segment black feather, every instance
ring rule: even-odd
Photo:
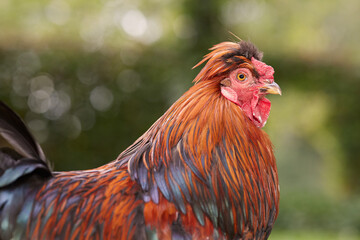
[[[30,158],[40,159],[46,162],[45,156],[40,146],[35,140],[19,116],[13,111],[5,104],[0,100],[0,135],[11,144],[16,151],[25,157]]]
[[[153,172],[156,183],[159,188],[161,192],[168,201],[172,201],[172,196],[170,193],[170,191],[167,184],[166,185],[165,174],[165,168],[162,164],[157,172]]]
[[[0,222],[1,226],[0,239],[26,239],[25,232],[34,201],[36,192],[42,185],[42,184],[53,175],[42,150],[18,115],[2,102],[0,100],[0,135],[14,148],[0,148]]]
[[[252,43],[248,41],[241,41],[238,43],[239,47],[238,48],[234,48],[233,51],[223,56],[223,59],[228,59],[232,58],[236,56],[242,56],[250,60],[253,57],[258,60],[262,60],[263,54],[262,52],[258,50],[256,46]]]
[[[179,221],[175,221],[171,226],[171,230],[172,234],[171,239],[174,240],[190,240],[192,239],[191,235],[186,232],[182,227],[181,223]]]

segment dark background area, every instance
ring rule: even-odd
[[[173,0],[117,0],[110,1],[58,0],[47,1],[43,0],[22,1],[18,0],[1,0],[0,5],[0,99],[8,104],[20,114],[43,147],[56,171],[94,168],[112,160],[151,126],[177,98],[192,85],[192,81],[201,68],[190,70],[213,45],[223,41],[236,41],[229,30],[244,40],[250,40],[264,52],[264,61],[275,68],[275,80],[282,88],[283,96],[270,96],[272,110],[267,124],[264,129],[270,136],[275,147],[278,164],[281,189],[280,213],[271,239],[360,239],[360,103],[360,39],[359,22],[360,2],[355,0],[328,0],[324,6],[324,1],[240,0],[213,0],[209,1]]]

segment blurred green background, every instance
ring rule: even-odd
[[[228,31],[256,44],[264,53],[264,61],[275,68],[275,80],[282,88],[283,96],[271,96],[272,110],[269,120],[264,130],[269,133],[276,150],[281,188],[280,213],[270,239],[360,239],[360,103],[360,0],[306,0],[300,1],[266,0],[98,0],[94,1],[76,0],[0,0],[0,99],[6,102],[22,116],[43,147],[55,170],[69,170],[93,168],[112,160],[146,130],[183,93],[192,85],[192,80],[200,69],[191,70],[213,44],[229,40],[236,40]]]

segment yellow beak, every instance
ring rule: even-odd
[[[273,82],[274,83],[266,84],[260,88],[260,91],[264,93],[271,94],[276,94],[280,95],[282,94],[281,89],[277,83]]]

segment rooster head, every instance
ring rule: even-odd
[[[207,63],[194,80],[196,83],[202,81],[214,81],[218,84],[221,95],[230,101],[238,105],[252,122],[259,128],[263,127],[266,123],[271,107],[271,102],[265,96],[268,94],[281,94],[281,90],[278,84],[274,82],[274,70],[271,66],[267,65],[261,61],[262,57],[262,53],[251,43],[246,41],[242,41],[238,43],[230,42],[225,42],[218,44],[211,48],[212,52],[206,55],[195,67],[196,67],[207,61]]]

